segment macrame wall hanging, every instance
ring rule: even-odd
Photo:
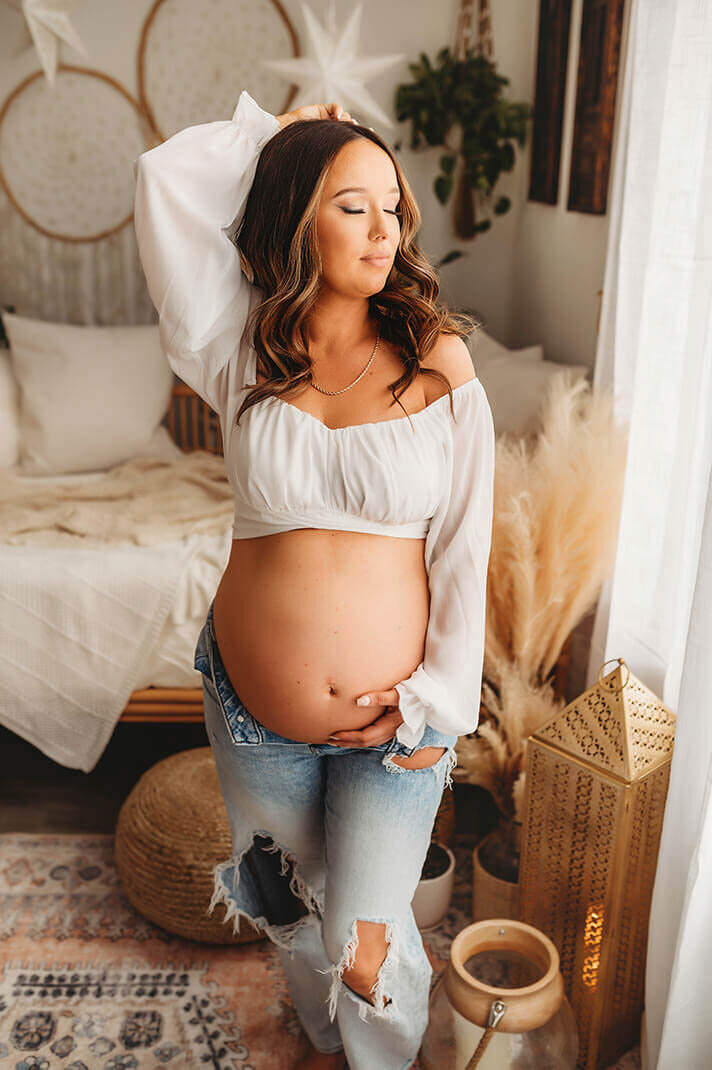
[[[461,0],[452,52],[456,61],[463,61],[470,50],[493,62],[494,50],[492,20],[489,0]],[[453,198],[453,220],[456,232],[461,237],[470,237],[474,234],[475,214],[475,192],[468,181],[464,169],[460,169],[459,176]]]
[[[55,70],[53,90],[48,90],[42,70],[27,76],[8,96],[0,109],[0,178],[7,198],[26,223],[48,237],[70,242],[96,242],[124,227],[132,219],[132,191],[126,180],[126,170],[144,148],[138,102],[114,79],[98,71],[59,63]]]
[[[300,55],[299,37],[279,0],[212,0],[209,9],[190,0],[157,0],[151,5],[136,43],[138,96],[134,95],[113,76],[91,67],[58,62],[60,38],[90,58],[91,53],[68,21],[76,0],[59,0],[61,21],[27,21],[18,54],[4,57],[0,84],[0,301],[23,315],[62,322],[92,324],[150,323],[156,319],[139,264],[132,224],[133,164],[139,154],[186,126],[232,115],[240,89],[246,88],[273,114],[288,110],[295,90],[254,60],[264,55]],[[22,14],[0,5],[0,32]],[[101,23],[112,0],[96,0],[91,16]],[[43,17],[44,4],[31,9]]]
[[[455,60],[464,60],[467,50],[474,49],[475,53],[482,55],[489,60],[493,60],[494,50],[492,20],[489,0],[461,0],[460,7],[456,24],[454,45],[452,50]],[[477,10],[475,15],[475,6]]]
[[[188,125],[233,113],[239,90],[245,87],[260,104],[275,115],[289,110],[297,87],[284,88],[284,81],[264,67],[260,61],[265,56],[301,56],[300,42],[293,24],[279,1],[239,2],[232,0],[211,0],[208,19],[205,5],[191,0],[155,0],[143,24],[138,50],[138,92],[142,110],[157,144]]]

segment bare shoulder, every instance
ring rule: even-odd
[[[421,368],[431,368],[445,375],[453,389],[477,377],[468,347],[462,338],[454,334],[447,334],[442,332],[435,345],[421,363]],[[426,405],[447,393],[444,383],[430,376],[424,376],[422,380],[426,394]]]

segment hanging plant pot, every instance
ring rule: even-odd
[[[453,210],[453,223],[456,234],[463,239],[471,239],[476,232],[475,225],[475,195],[469,179],[468,166],[464,162],[459,174],[456,187]]]
[[[424,931],[437,927],[445,916],[449,907],[454,885],[455,869],[455,856],[447,845],[431,842],[428,849],[418,885],[412,900],[412,907],[419,930]]]

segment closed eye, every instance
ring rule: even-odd
[[[366,210],[356,210],[350,209],[340,206],[342,211],[348,214],[364,214]],[[387,214],[399,215],[401,209],[397,209],[393,211],[386,210]]]

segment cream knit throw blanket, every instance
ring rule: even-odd
[[[7,545],[78,546],[101,546],[112,541],[147,546],[192,534],[218,533],[231,523],[234,507],[223,458],[203,451],[195,451],[175,460],[141,455],[114,467],[99,479],[33,487],[27,478],[19,479],[7,470],[0,471],[0,542]]]

